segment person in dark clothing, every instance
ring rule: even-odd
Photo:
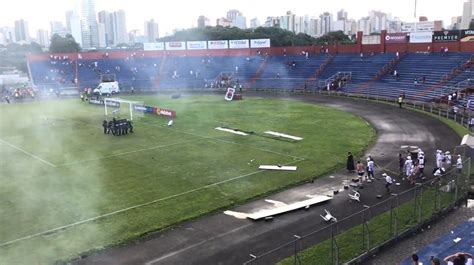
[[[133,133],[133,125],[131,121],[129,119],[127,122],[128,127],[130,131],[130,133]]]
[[[6,97],[5,95],[5,100],[9,105],[10,103],[10,99],[8,95]]]
[[[115,134],[115,132],[113,126],[113,122],[111,121],[108,122],[107,130],[107,134],[112,133],[114,136]]]
[[[349,172],[351,172],[355,170],[353,155],[352,156],[351,152],[348,152],[347,162],[346,167]]]
[[[108,124],[107,120],[103,120],[102,127],[103,125],[103,131],[105,135],[107,132]]]
[[[405,164],[405,160],[402,154],[400,152],[398,157],[399,159],[399,169],[400,177],[403,173],[403,169]]]

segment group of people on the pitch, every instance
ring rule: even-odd
[[[133,133],[133,125],[131,121],[126,119],[120,119],[118,120],[114,118],[110,121],[104,120],[103,121],[102,125],[104,134],[108,134],[112,133],[114,136],[118,136],[125,135],[129,133]]]

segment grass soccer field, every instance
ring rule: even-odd
[[[329,172],[344,165],[347,152],[361,153],[374,137],[374,131],[365,121],[348,113],[316,105],[283,99],[247,98],[241,101],[225,102],[223,96],[197,95],[185,95],[178,99],[171,99],[169,95],[127,97],[147,104],[176,110],[177,116],[173,126],[168,127],[166,118],[148,114],[134,121],[135,133],[117,137],[102,134],[101,122],[104,118],[103,108],[83,103],[76,99],[0,105],[0,153],[1,157],[0,174],[0,264],[48,264],[73,258],[84,252],[123,242],[217,210],[227,209],[232,206]],[[296,165],[299,170],[292,172],[262,171],[257,169],[260,164]],[[292,142],[261,136],[267,130],[303,137],[301,142]],[[252,135],[242,136],[216,130],[218,126],[256,132]]]

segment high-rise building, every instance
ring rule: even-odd
[[[63,37],[65,37],[69,32],[61,21],[52,21],[51,23],[50,21],[51,31],[51,35],[53,35],[57,34]]]
[[[331,28],[333,27],[333,19],[332,14],[331,14],[328,12],[324,12],[324,13],[320,15],[320,35],[324,35],[330,32],[331,32]]]
[[[348,18],[347,12],[343,9],[341,9],[341,10],[337,12],[337,21],[346,21]]]
[[[114,44],[124,43],[128,43],[128,37],[126,23],[126,18],[125,11],[123,10],[119,10],[115,12],[114,13],[114,38]]]
[[[128,43],[128,39],[129,39],[126,26],[126,18],[124,10],[119,10],[111,13],[105,10],[98,13],[98,22],[104,24],[104,36],[101,36],[101,38],[105,39],[106,46],[116,45],[120,43]]]
[[[144,26],[144,30],[145,36],[148,42],[156,42],[159,37],[159,25],[152,19],[148,21],[145,21]]]
[[[106,28],[104,23],[98,23],[98,33],[99,47],[104,48],[102,47],[107,47],[108,45],[106,38],[106,32],[105,34]]]
[[[32,40],[30,38],[28,24],[26,20],[21,19],[16,21],[15,22],[15,42],[24,42],[28,43]]]
[[[364,35],[370,35],[372,32],[371,28],[372,29],[370,17],[366,17],[359,19],[357,22],[357,31],[362,31]]]
[[[113,16],[114,15],[109,12],[104,10],[105,11],[100,11],[98,14],[98,20],[99,24],[103,24],[104,30],[103,35],[104,33],[104,37],[99,35],[99,38],[103,38],[104,39],[106,44],[104,45],[109,46],[115,44],[114,41],[114,27]]]
[[[287,10],[286,15],[282,16],[279,17],[279,27],[286,30],[293,32],[295,32],[295,23],[296,15],[291,12],[292,11],[288,11]]]
[[[45,47],[49,47],[50,43],[50,36],[48,31],[43,29],[39,29],[38,31],[37,29],[36,40],[37,42],[40,46]]]
[[[460,29],[468,29],[471,22],[473,21],[474,17],[474,0],[467,0],[463,5],[463,11],[462,18],[461,22]]]
[[[15,42],[15,29],[11,27],[2,27],[4,28],[0,28],[0,34],[2,35],[0,41],[3,45],[7,45],[7,44]]]
[[[451,18],[451,24],[450,28],[453,30],[459,30],[461,27],[462,20],[462,16],[455,16]]]
[[[371,34],[372,32],[376,32],[378,33],[382,31],[387,29],[387,14],[379,11],[371,11],[369,12],[369,16],[371,27]]]
[[[74,13],[74,11],[70,10],[65,13],[66,21],[66,28],[69,33],[73,32],[72,31],[71,23],[71,19]]]
[[[208,26],[210,26],[210,20],[206,17],[201,15],[201,17],[200,15],[197,21],[197,27],[200,28],[204,28]]]
[[[232,26],[232,21],[226,18],[220,18],[216,19],[216,24],[217,26],[228,27]]]
[[[231,21],[231,25],[229,26],[234,26],[243,29],[247,28],[246,21],[246,17],[244,17],[242,13],[238,10],[233,9],[228,11],[226,16],[227,20]]]
[[[82,35],[83,37],[82,30],[81,18],[78,13],[74,12],[73,12],[70,17],[69,20],[70,29],[70,33],[78,44],[81,46],[83,45],[83,42]]]
[[[81,20],[82,42],[82,48],[89,48],[98,47],[99,45],[98,25],[97,22],[95,8],[95,0],[81,0],[80,11]]]
[[[260,22],[258,18],[256,17],[250,20],[250,28],[254,29],[260,27]]]

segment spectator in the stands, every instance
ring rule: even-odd
[[[449,265],[473,265],[473,257],[470,253],[464,252],[459,252],[452,255],[445,257],[444,260]]]
[[[419,265],[419,258],[417,254],[413,254],[411,257],[411,264],[414,265]]]
[[[440,265],[441,263],[440,264],[440,259],[437,258],[432,256],[430,260],[431,260],[431,265]]]

